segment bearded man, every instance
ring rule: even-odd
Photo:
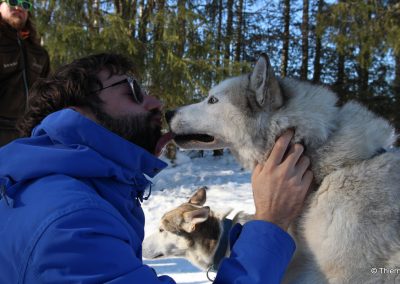
[[[49,72],[49,57],[46,51],[38,42],[36,31],[33,25],[31,11],[33,7],[30,1],[26,0],[6,0],[0,2],[0,147],[8,143],[19,136],[16,128],[17,120],[21,118],[28,108],[28,101],[29,89],[36,80],[40,77],[46,77]]]
[[[145,93],[141,88],[135,76],[134,65],[126,58],[113,54],[100,54],[83,58],[61,68],[48,78],[39,80],[31,90],[30,109],[18,126],[26,138],[17,139],[0,149],[0,268],[0,283],[176,283],[169,276],[159,276],[142,262],[142,243],[144,236],[144,216],[141,206],[144,192],[151,182],[146,177],[153,177],[167,165],[157,158],[165,144],[172,138],[172,133],[161,134],[162,104],[158,99]],[[302,153],[301,145],[295,145],[285,154],[293,134],[284,134],[278,141],[265,165],[256,166],[252,178],[256,211],[255,218],[236,231],[238,237],[231,256],[223,261],[214,283],[278,283],[294,252],[294,242],[286,232],[289,225],[299,212],[311,180],[303,179],[306,170],[297,163]],[[193,223],[203,216],[192,216]],[[304,180],[297,184],[292,180]],[[294,175],[296,179],[289,180]]]

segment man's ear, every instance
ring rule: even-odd
[[[198,188],[197,190],[189,200],[188,203],[196,205],[203,206],[206,201],[206,189],[209,189],[205,186]]]
[[[279,84],[277,79],[274,74],[274,71],[266,54],[261,54],[261,55],[256,64],[250,78],[250,88],[255,92],[256,98],[257,103],[262,107],[266,106],[273,110],[279,109],[283,104],[283,99]]]
[[[210,212],[210,208],[207,206],[189,212],[185,212],[183,215],[184,221],[187,223],[183,227],[184,230],[189,233],[193,232],[195,229],[197,224],[201,223],[207,220],[209,216]]]

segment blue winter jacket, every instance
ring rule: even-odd
[[[152,177],[167,165],[143,149],[125,140],[74,111],[68,109],[51,114],[35,128],[31,137],[17,140],[0,149],[0,185],[1,189],[0,212],[0,283],[175,283],[169,276],[157,276],[153,270],[142,262],[141,246],[144,235],[144,215],[139,201],[149,182],[144,175]],[[279,283],[296,246],[290,236],[276,226],[263,221],[251,221],[244,226],[234,246],[231,257],[224,260],[214,283]]]

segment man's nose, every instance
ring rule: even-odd
[[[163,106],[162,102],[155,97],[150,95],[146,95],[145,97],[144,95],[143,105],[145,109],[149,111],[157,109],[157,110],[161,111],[163,107]]]

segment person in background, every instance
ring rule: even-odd
[[[16,127],[17,120],[21,118],[28,108],[28,103],[29,89],[36,80],[40,77],[46,77],[49,72],[49,58],[48,54],[44,48],[40,46],[34,26],[31,18],[32,2],[25,0],[2,0],[0,3],[0,147],[10,142],[19,136]]]
[[[31,107],[18,126],[25,138],[17,139],[0,149],[0,283],[120,283],[167,284],[176,283],[169,276],[159,276],[142,261],[142,246],[145,218],[141,205],[144,199],[144,192],[150,184],[148,177],[152,178],[167,166],[158,157],[162,149],[173,137],[172,133],[161,134],[162,104],[158,99],[142,90],[137,80],[134,64],[125,57],[114,54],[99,54],[82,58],[62,67],[47,78],[39,80],[32,88]],[[248,222],[237,232],[238,236],[233,245],[231,256],[223,260],[214,283],[270,284],[279,283],[295,250],[295,243],[287,232],[289,225],[300,212],[312,179],[312,173],[308,170],[309,160],[302,155],[303,147],[297,144],[290,144],[294,132],[287,132],[280,137],[266,162],[255,167],[252,177],[252,185],[256,211],[254,220]]]

